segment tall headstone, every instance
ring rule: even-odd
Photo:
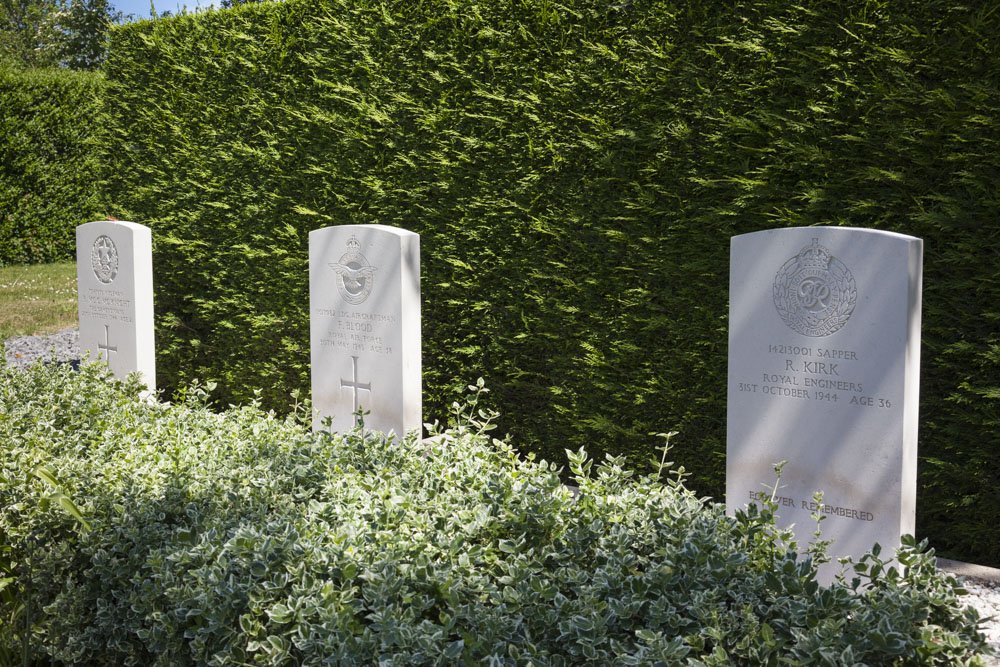
[[[732,237],[731,242],[726,499],[730,513],[756,499],[775,483],[774,464],[787,460],[776,494],[780,524],[794,524],[797,542],[803,547],[812,540],[816,525],[810,515],[817,510],[825,515],[822,539],[834,540],[829,553],[835,560],[819,572],[824,583],[831,582],[838,556],[860,556],[878,542],[888,553],[899,545],[901,535],[915,532],[918,396],[922,267],[922,239],[889,232],[837,227],[811,227],[769,230]],[[816,491],[823,491],[823,506],[819,509],[812,499]]]
[[[422,426],[421,403],[421,348],[419,235],[403,229],[373,224],[326,227],[309,233],[311,368],[314,429],[320,429],[325,418],[332,418],[332,431],[341,433],[355,427],[358,408],[371,412],[363,418],[366,428],[403,435]]]
[[[115,377],[124,379],[130,372],[140,372],[149,392],[155,392],[156,378],[155,374],[151,234],[149,228],[136,223],[119,221],[96,221],[76,227],[79,325],[81,351],[89,351],[91,362],[100,359],[108,363]]]

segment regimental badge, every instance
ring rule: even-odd
[[[337,274],[336,284],[339,292],[348,303],[355,305],[363,303],[369,296],[373,288],[375,267],[371,266],[365,257],[360,252],[360,242],[352,235],[347,244],[348,250],[340,259],[338,263],[330,263],[329,265]]]
[[[106,284],[112,282],[116,277],[119,265],[118,253],[115,245],[112,239],[106,235],[101,235],[95,241],[92,248],[92,267],[97,278],[101,282]]]
[[[814,238],[811,245],[805,247],[782,266],[775,277],[773,291],[774,303],[781,318],[791,329],[806,336],[817,337],[829,336],[843,327],[852,315],[857,299],[857,291],[854,278],[846,265],[834,256]]]

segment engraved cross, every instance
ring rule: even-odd
[[[353,380],[349,381],[342,378],[341,383],[342,388],[348,387],[353,389],[353,413],[357,413],[359,408],[358,395],[358,390],[363,390],[371,392],[371,383],[360,383],[358,380],[358,357],[352,355],[353,376]],[[355,414],[355,425],[358,425],[358,416]]]
[[[104,351],[117,353],[117,346],[110,346],[109,333],[109,325],[105,325],[105,343],[98,343],[98,349]]]

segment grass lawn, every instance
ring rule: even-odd
[[[78,325],[76,277],[76,262],[68,261],[50,264],[0,267],[0,339],[13,336],[52,333]]]

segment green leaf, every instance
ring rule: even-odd
[[[292,612],[287,606],[281,603],[277,603],[266,612],[271,620],[276,623],[286,623],[292,620]]]
[[[60,485],[55,476],[53,471],[48,466],[38,466],[32,473],[39,479],[58,489]]]
[[[659,635],[656,633],[646,628],[638,630],[635,633],[638,638],[648,643],[656,641]]]
[[[90,524],[87,522],[82,513],[71,499],[63,494],[57,494],[60,507],[78,521],[82,525],[85,530],[90,530]]]
[[[445,650],[445,657],[450,660],[456,659],[461,655],[465,645],[464,640],[457,640],[449,644]]]

